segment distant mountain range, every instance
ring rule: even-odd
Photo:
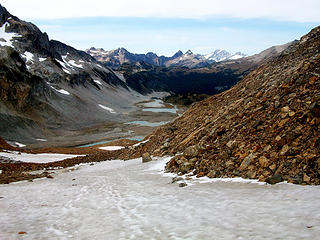
[[[131,63],[142,62],[153,65],[165,67],[185,67],[194,68],[203,67],[213,63],[218,62],[229,60],[234,60],[242,58],[248,56],[240,52],[233,54],[230,53],[225,50],[216,50],[208,55],[195,54],[190,50],[184,53],[180,50],[170,57],[163,56],[159,56],[153,52],[149,52],[146,54],[135,54],[128,51],[124,48],[120,48],[113,50],[107,51],[102,48],[95,48],[93,47],[85,51],[89,54],[95,58],[99,61],[104,63],[110,67],[117,68],[125,63]]]

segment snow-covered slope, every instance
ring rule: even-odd
[[[137,239],[141,240],[158,239],[200,239],[204,240],[213,239],[227,240],[234,239],[274,239],[276,235],[278,239],[317,239],[320,233],[319,222],[320,195],[318,186],[300,186],[285,184],[273,186],[255,184],[253,180],[238,182],[227,179],[220,179],[215,182],[208,179],[187,180],[188,187],[182,188],[177,187],[182,181],[171,184],[172,176],[168,174],[161,176],[165,159],[161,159],[147,163],[141,164],[141,159],[127,161],[107,161],[91,165],[78,166],[76,171],[56,170],[53,179],[42,179],[32,182],[22,182],[14,184],[4,184],[0,186],[1,198],[0,230],[2,239]]]

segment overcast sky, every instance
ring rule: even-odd
[[[253,54],[273,45],[282,44],[299,38],[316,26],[320,24],[320,0],[181,0],[116,0],[109,1],[89,0],[57,0],[53,1],[39,0],[1,0],[1,4],[13,14],[22,19],[35,23],[43,31],[47,32],[50,38],[59,40],[80,49],[85,49],[91,47],[102,47],[107,50],[124,47],[133,52],[144,53],[150,51],[166,55],[171,55],[180,49],[184,51],[190,49],[197,53],[208,53],[216,49],[225,49],[231,52],[240,51],[249,54]]]

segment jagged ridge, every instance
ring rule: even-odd
[[[117,68],[123,64],[128,63],[133,64],[137,62],[142,62],[153,65],[157,66],[168,67],[180,67],[197,68],[207,66],[212,63],[218,62],[226,60],[234,60],[239,59],[246,56],[246,55],[239,52],[235,54],[231,54],[224,50],[217,50],[212,53],[207,55],[195,54],[190,50],[184,53],[180,50],[170,57],[163,56],[159,56],[155,53],[149,52],[146,54],[135,54],[128,51],[124,48],[119,48],[114,50],[106,51],[101,48],[95,48],[93,47],[85,51],[94,57],[98,60],[104,63],[110,67]]]

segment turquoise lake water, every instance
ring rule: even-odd
[[[131,124],[144,126],[153,127],[157,127],[165,124],[169,122],[160,121],[162,122],[156,122],[140,121],[131,121],[133,122],[129,122],[125,124]]]
[[[119,138],[120,139],[109,140],[101,141],[93,143],[80,146],[77,148],[91,147],[97,145],[108,143],[116,140],[125,139],[139,141],[141,141],[145,138],[142,136],[135,136],[135,137]]]

